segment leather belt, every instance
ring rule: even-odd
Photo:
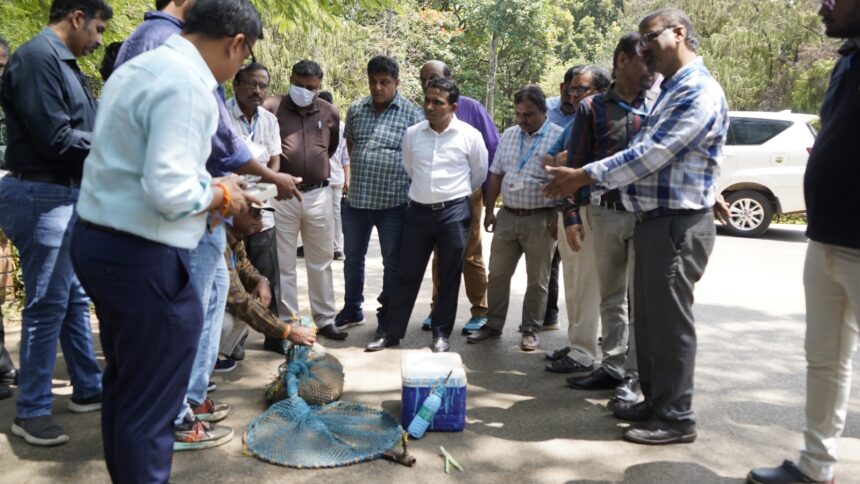
[[[9,175],[23,181],[30,181],[48,183],[66,186],[74,188],[79,188],[82,180],[66,175],[55,174],[47,173],[36,173],[34,172],[26,173],[11,171],[10,170]]]
[[[430,204],[425,204],[410,200],[407,205],[409,207],[416,207],[426,209],[433,211],[437,211],[449,207],[461,204],[465,202],[470,199],[470,196],[465,197],[447,201]]]
[[[301,192],[306,192],[317,189],[329,186],[329,180],[324,181],[316,184],[306,184],[302,183],[297,185],[297,189]]]
[[[515,215],[520,216],[528,216],[548,211],[553,211],[557,209],[554,207],[544,207],[532,209],[521,209],[508,207],[503,205],[501,208]]]
[[[657,208],[646,212],[636,212],[635,216],[638,222],[642,222],[659,217],[672,216],[679,216],[703,214],[709,212],[713,212],[711,207],[699,209],[674,209],[662,207]]]
[[[96,230],[98,231],[115,235],[128,236],[134,236],[133,234],[109,227],[104,226],[96,224],[80,219],[81,223],[88,229]]]

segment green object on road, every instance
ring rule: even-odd
[[[442,456],[443,456],[445,463],[445,472],[448,473],[451,465],[461,472],[465,472],[462,467],[451,454],[447,452],[443,446],[439,447]]]

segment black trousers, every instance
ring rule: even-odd
[[[694,287],[703,274],[715,241],[714,214],[709,212],[691,215],[677,215],[655,218],[637,224],[634,233],[635,259],[634,292],[634,318],[638,367],[643,394],[655,411],[657,418],[668,422],[688,424],[695,422],[692,404],[694,374],[697,343],[693,313]]]
[[[550,277],[548,285],[546,315],[545,313],[544,324],[552,324],[558,322],[558,311],[559,278],[560,254],[557,247],[551,262]]]
[[[127,234],[105,231],[79,220],[74,229],[71,244],[72,263],[82,285],[94,303],[99,320],[100,338],[107,365],[103,373],[102,432],[106,464],[113,482],[169,482],[174,439],[174,420],[184,401],[193,362],[203,323],[203,312],[198,294],[191,281],[189,270],[189,250],[175,248]]]
[[[246,251],[250,262],[261,274],[269,280],[270,289],[272,297],[269,309],[273,314],[278,315],[278,301],[280,300],[279,281],[279,263],[277,254],[276,235],[276,230],[272,228],[246,237],[245,242]]]
[[[460,203],[437,210],[411,205],[406,209],[406,220],[400,254],[400,266],[389,306],[389,313],[382,331],[390,337],[403,338],[433,249],[437,248],[437,265],[438,283],[437,300],[432,312],[432,326],[433,336],[449,337],[453,330],[456,313],[467,239],[472,216],[469,197],[464,197]]]

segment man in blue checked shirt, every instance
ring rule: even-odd
[[[554,178],[543,190],[549,199],[569,195],[583,186],[596,184],[609,189],[621,188],[624,208],[635,213],[637,224],[634,231],[635,264],[634,289],[634,321],[637,337],[636,346],[641,386],[645,400],[639,404],[617,403],[612,412],[620,419],[642,423],[624,431],[624,438],[632,442],[655,445],[691,442],[696,438],[695,418],[692,407],[696,338],[692,308],[694,286],[704,272],[715,240],[714,207],[717,196],[715,187],[728,125],[727,104],[723,90],[710,74],[696,52],[698,42],[689,17],[678,9],[664,8],[647,15],[640,23],[640,52],[649,68],[665,76],[661,93],[639,134],[627,149],[580,169],[561,167],[546,168]]]

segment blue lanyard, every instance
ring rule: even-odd
[[[529,150],[521,159],[518,166],[518,172],[521,172],[526,164],[533,154],[538,145],[543,137],[550,123],[547,121],[541,129],[538,134],[534,141]],[[524,146],[524,142],[526,134],[525,131],[521,130],[520,149],[520,153],[523,153]]]
[[[256,130],[258,123],[259,119],[259,115],[255,112],[253,120],[249,125],[243,114],[240,118],[243,125],[248,131],[252,140],[254,139]]]
[[[647,110],[647,105],[643,102],[643,109],[638,109],[633,106],[622,100],[618,99],[617,104],[624,109],[633,114],[645,117],[647,117],[649,114]]]

